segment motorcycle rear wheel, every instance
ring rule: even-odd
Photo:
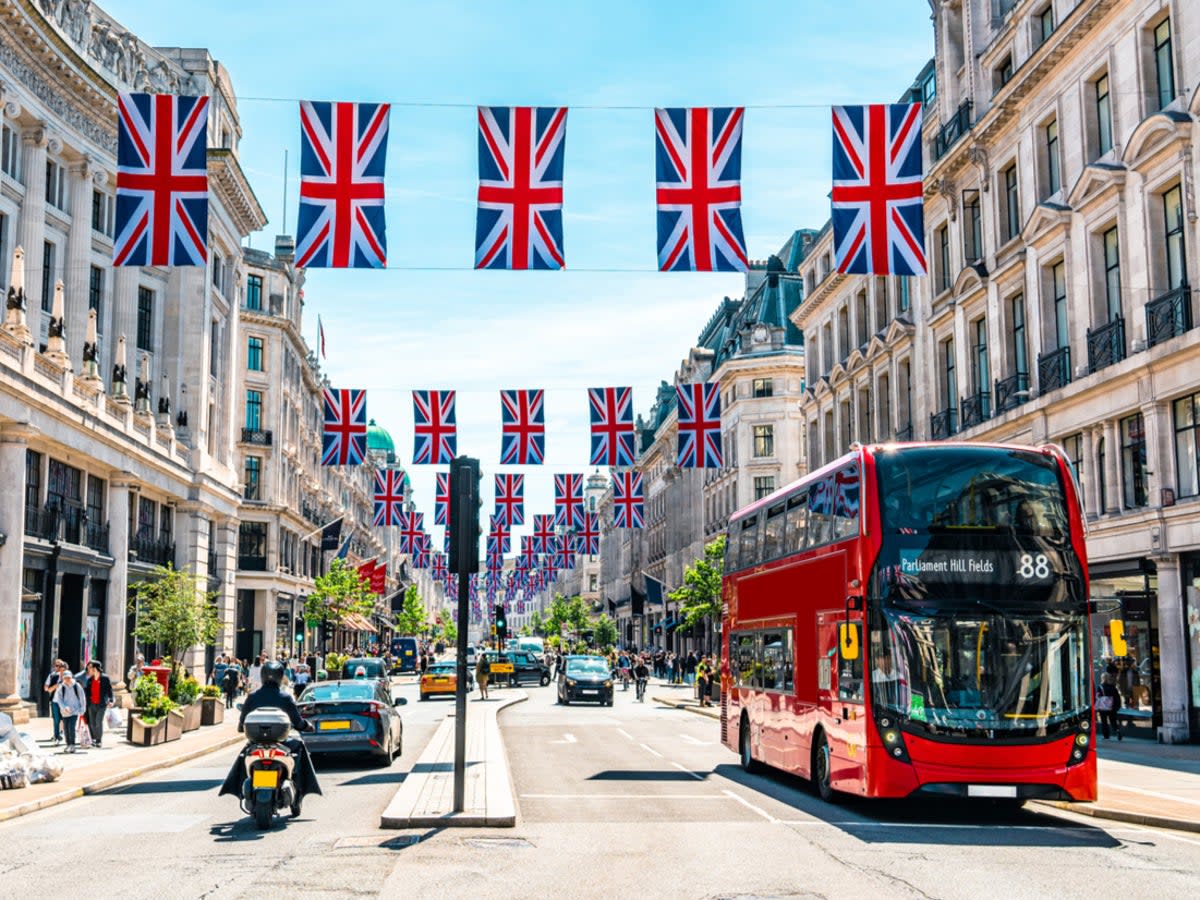
[[[258,830],[265,830],[270,829],[273,815],[273,802],[271,798],[264,798],[260,797],[255,799],[254,812],[254,817],[256,826]]]

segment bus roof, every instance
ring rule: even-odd
[[[874,456],[878,452],[920,448],[986,447],[996,449],[1008,449],[1031,450],[1044,453],[1051,452],[1055,445],[1045,444],[1038,446],[1006,443],[963,441],[931,441],[927,442],[895,442],[875,443],[853,447],[850,451],[819,469],[805,475],[731,514],[730,524],[775,505],[802,485],[815,482],[863,455]]]

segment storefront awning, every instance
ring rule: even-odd
[[[356,613],[350,613],[343,620],[342,627],[348,630],[366,632],[376,633],[377,629],[366,619],[362,616]]]

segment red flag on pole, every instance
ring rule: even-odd
[[[356,569],[361,580],[364,580],[370,584],[373,577],[375,566],[375,560],[371,560],[361,564]]]
[[[387,564],[378,564],[373,570],[370,576],[370,588],[373,593],[382,596],[386,590],[386,584]]]

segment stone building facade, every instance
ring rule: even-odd
[[[907,96],[925,98],[927,279],[843,277],[830,272],[831,245],[825,235],[804,269],[810,300],[792,316],[807,336],[813,375],[803,407],[810,456],[815,466],[843,453],[851,441],[948,438],[1061,444],[1075,464],[1085,497],[1092,596],[1102,602],[1093,623],[1095,667],[1117,663],[1131,724],[1170,742],[1200,731],[1200,448],[1196,413],[1200,390],[1195,285],[1197,277],[1196,147],[1200,96],[1200,18],[1189,4],[1160,0],[951,0],[934,5],[935,63]],[[1116,616],[1125,622],[1130,655],[1114,661],[1105,625]]]

